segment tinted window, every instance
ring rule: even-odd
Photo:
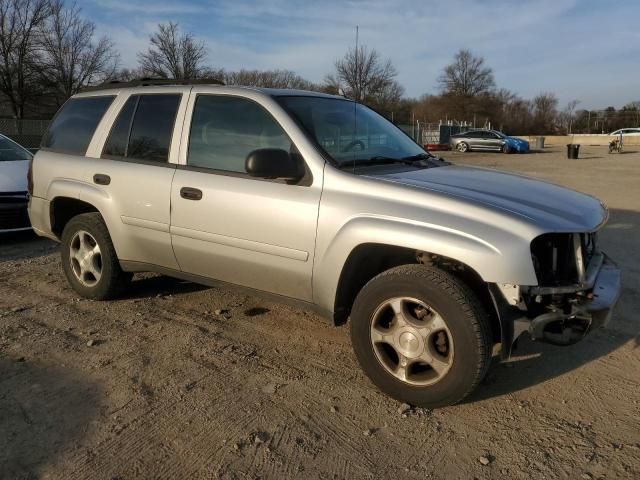
[[[74,98],[67,101],[55,117],[50,126],[43,140],[43,148],[61,152],[84,155],[100,121],[115,97],[111,96]]]
[[[187,163],[190,165],[234,172],[245,172],[245,161],[248,154],[254,150],[264,148],[279,148],[291,152],[292,144],[284,131],[268,112],[254,102],[243,98],[224,96],[199,95],[195,104],[191,128]]]
[[[103,155],[121,157],[125,157],[127,153],[127,149],[132,120],[138,101],[139,96],[131,96],[126,103],[120,112],[113,126],[107,141],[103,150]]]
[[[168,153],[176,115],[181,95],[140,95],[139,100],[132,124],[127,153],[127,158],[132,158],[153,161],[166,162],[168,158]]]

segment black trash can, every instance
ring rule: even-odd
[[[578,159],[579,155],[579,152],[580,144],[567,144],[567,158],[570,159]]]

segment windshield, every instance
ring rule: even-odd
[[[0,136],[0,162],[7,161],[29,160],[31,158],[31,154],[25,149],[9,139],[5,137]]]
[[[383,162],[388,161],[401,161],[429,155],[406,134],[386,119],[366,106],[347,100],[308,96],[278,96],[278,101],[294,116],[323,150],[340,166]]]

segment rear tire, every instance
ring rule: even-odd
[[[107,228],[100,214],[96,212],[77,215],[68,222],[63,231],[61,241],[61,257],[64,273],[69,283],[75,291],[83,297],[98,300],[105,300],[113,298],[120,294],[128,284],[132,277],[131,273],[124,272],[121,268]]]
[[[504,144],[501,149],[501,150],[503,154],[507,154],[511,153],[511,149],[508,144]]]
[[[468,286],[447,272],[426,265],[403,265],[383,272],[367,283],[357,296],[351,314],[351,339],[356,356],[364,372],[380,390],[397,400],[421,407],[434,408],[455,404],[472,392],[485,375],[490,364],[492,343],[489,317],[477,297]]]

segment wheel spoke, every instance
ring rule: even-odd
[[[373,327],[371,330],[371,338],[374,343],[385,343],[393,345],[393,330],[388,330],[386,331],[382,330],[378,327]]]
[[[408,362],[406,358],[402,355],[399,354],[399,362],[397,366],[395,371],[395,375],[400,379],[404,381],[408,381]]]
[[[446,372],[449,367],[449,363],[426,351],[420,356],[415,360],[429,365],[436,372],[438,376],[442,376]]]
[[[403,309],[403,300],[400,298],[395,298],[389,302],[389,304],[393,310],[396,315],[404,314]]]
[[[444,320],[438,313],[432,311],[432,315],[428,322],[429,327],[431,331],[446,330],[447,326]]]
[[[407,326],[409,323],[406,317],[406,312],[404,302],[402,298],[397,298],[392,300],[389,304],[393,310],[395,315],[394,320],[392,327],[394,330],[400,328]]]
[[[81,232],[79,236],[80,244],[79,250],[83,255],[90,249],[88,241],[87,235],[85,232]]]

